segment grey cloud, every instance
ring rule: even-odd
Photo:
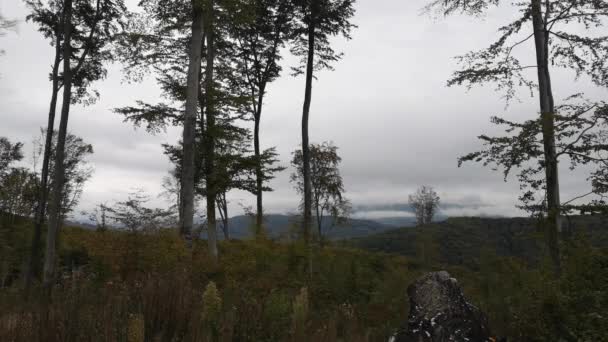
[[[446,81],[456,66],[454,56],[489,45],[497,35],[496,29],[508,19],[509,14],[498,8],[482,21],[464,17],[437,18],[419,13],[428,1],[358,0],[355,23],[359,26],[351,41],[335,40],[336,47],[345,54],[333,72],[321,72],[314,83],[310,128],[312,142],[331,140],[338,146],[343,159],[342,170],[349,197],[356,207],[369,214],[401,212],[409,194],[422,184],[434,185],[445,204],[442,214],[522,215],[515,207],[520,189],[512,176],[506,184],[499,173],[475,164],[457,168],[456,158],[481,147],[475,137],[481,133],[498,133],[488,120],[491,115],[503,115],[513,120],[529,119],[536,115],[537,100],[524,91],[520,92],[521,102],[513,102],[508,108],[491,87],[475,88],[468,92],[463,88],[446,88]],[[124,122],[110,109],[132,104],[139,99],[152,102],[159,100],[160,92],[152,77],[141,84],[123,84],[119,64],[110,68],[108,79],[95,85],[102,95],[99,102],[90,107],[75,106],[69,129],[94,145],[95,154],[91,159],[97,170],[86,188],[82,207],[87,208],[98,202],[123,198],[130,188],[143,187],[153,195],[161,192],[160,183],[169,167],[159,144],[176,142],[182,132],[177,127],[155,137]],[[0,41],[7,54],[0,58],[0,115],[2,119],[0,135],[29,142],[45,124],[49,93],[48,73],[52,49],[31,24],[21,23],[18,35],[8,35]],[[289,67],[298,61],[287,55],[284,62],[285,75],[269,87],[262,124],[262,147],[277,146],[282,165],[289,166],[290,154],[300,143],[300,118],[305,80],[288,76]],[[265,196],[266,212],[294,212],[300,200],[289,182],[290,169],[270,183],[277,190]],[[608,92],[590,86],[584,78],[574,83],[570,72],[555,72],[556,100],[583,90],[595,98],[605,98]],[[584,169],[572,173],[562,164],[562,181],[564,197],[573,197],[586,189]],[[7,17],[25,18],[26,12],[22,1],[0,0],[0,6]],[[230,196],[232,213],[240,213],[239,203],[254,205],[253,195],[235,191]],[[163,201],[155,198],[155,204],[164,205]],[[133,7],[138,1],[131,0],[127,3]]]

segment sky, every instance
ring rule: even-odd
[[[446,81],[457,67],[454,57],[489,45],[498,37],[497,29],[518,14],[508,7],[493,9],[483,18],[456,16],[446,18],[421,12],[428,0],[357,0],[354,21],[357,26],[350,40],[335,39],[334,46],[345,55],[335,66],[335,70],[319,72],[314,83],[310,122],[310,138],[312,142],[332,141],[338,148],[342,159],[341,170],[348,196],[356,210],[355,216],[371,218],[411,215],[403,210],[409,195],[421,185],[434,186],[444,205],[441,213],[448,216],[475,215],[517,216],[524,214],[516,209],[519,186],[513,177],[504,182],[502,174],[478,165],[468,164],[458,169],[457,157],[482,148],[476,136],[500,132],[490,124],[490,116],[499,115],[512,120],[533,119],[538,111],[538,99],[522,89],[518,100],[507,105],[490,85],[467,90],[463,87],[446,87]],[[139,83],[125,83],[121,65],[109,66],[108,78],[93,85],[102,95],[98,102],[88,107],[74,106],[70,113],[69,130],[93,145],[95,153],[88,159],[95,170],[92,178],[86,185],[78,212],[90,210],[98,203],[122,200],[134,189],[143,189],[152,196],[152,205],[163,206],[167,203],[157,196],[162,190],[160,185],[171,166],[159,145],[177,141],[182,130],[175,128],[154,136],[123,121],[111,109],[134,104],[137,99],[152,102],[159,99],[160,92],[152,76]],[[0,48],[6,51],[0,58],[0,135],[26,143],[26,154],[31,154],[31,142],[46,123],[50,93],[49,73],[51,68],[53,49],[32,24],[24,22],[28,10],[19,0],[0,0],[0,12],[6,17],[19,20],[18,31],[0,38]],[[262,148],[276,146],[283,166],[289,166],[291,152],[299,147],[302,103],[304,92],[304,77],[290,77],[288,70],[298,61],[285,52],[283,76],[269,86],[261,126]],[[296,211],[299,198],[289,181],[289,168],[269,184],[276,190],[265,195],[265,211],[271,213],[290,213]],[[608,91],[593,87],[585,78],[575,81],[569,72],[557,71],[552,75],[556,101],[583,90],[589,97],[605,99]],[[563,164],[561,170],[562,199],[571,198],[589,191],[583,171],[570,172]],[[241,206],[254,206],[255,196],[242,192],[229,193],[232,215],[242,214]],[[523,44],[518,52],[524,61],[535,57],[529,46]],[[137,0],[125,0],[130,9],[135,9]]]

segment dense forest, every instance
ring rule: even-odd
[[[2,122],[23,120],[34,138],[31,144],[0,126],[0,341],[466,341],[482,331],[487,341],[608,341],[608,103],[604,102],[608,85],[608,0],[434,0],[417,9],[427,20],[476,19],[497,13],[507,20],[496,27],[481,19],[476,30],[487,31],[491,42],[456,57],[453,72],[442,79],[449,86],[492,88],[494,96],[486,101],[507,113],[517,103],[532,102],[534,110],[518,118],[490,116],[490,133],[481,133],[475,151],[463,150],[453,168],[487,168],[498,173],[496,182],[514,182],[520,193],[511,193],[517,218],[512,214],[464,217],[466,203],[444,203],[444,193],[429,185],[417,185],[396,217],[376,221],[361,215],[362,198],[351,198],[343,173],[342,144],[311,140],[316,99],[348,99],[348,89],[332,94],[314,91],[347,56],[342,50],[362,27],[357,18],[367,15],[354,0],[22,0],[27,16],[19,19],[0,7],[0,63],[5,64],[1,40],[19,33],[20,24],[35,28],[52,56],[36,63],[47,65],[45,108],[34,119],[5,110],[10,100],[2,96]],[[129,105],[117,102],[105,112],[154,137],[177,130],[179,139],[162,143],[162,152],[152,157],[168,161],[170,168],[160,184],[163,207],[155,194],[144,191],[140,179],[112,179],[108,189],[127,184],[132,188],[122,200],[100,201],[86,208],[81,202],[97,166],[91,160],[99,150],[86,134],[72,129],[74,113],[99,103],[109,74],[119,72],[126,83],[155,86],[161,95],[152,99],[128,93]],[[424,335],[411,319],[422,310],[414,297],[422,279],[441,279],[463,292],[440,295],[467,298],[463,310],[479,320],[480,328],[463,338],[455,322],[436,324],[437,316],[423,318],[433,333]],[[289,76],[298,81],[300,93],[284,100],[301,104],[301,111],[282,115],[281,120],[298,122],[298,146],[286,157],[265,126],[276,82]],[[267,200],[282,175],[287,175],[297,204],[288,213],[274,213]],[[112,141],[117,155],[121,137],[98,128],[106,141]],[[374,152],[391,160],[402,158],[399,152],[379,149]],[[379,93],[383,87],[361,80],[357,86]],[[250,198],[252,205],[234,202],[235,192]],[[566,94],[575,82],[586,81],[580,92]],[[393,173],[389,165],[377,164],[378,172]],[[383,54],[370,45],[364,54]],[[273,130],[286,130],[275,118]],[[468,94],[463,91],[457,101],[466,103]],[[414,150],[429,142],[418,145],[398,147]],[[0,77],[2,89],[12,87]],[[365,114],[371,125],[375,112]]]

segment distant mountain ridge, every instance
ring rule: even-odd
[[[350,219],[344,224],[333,226],[330,218],[324,218],[323,223],[323,232],[325,237],[331,240],[344,240],[364,237],[404,227],[413,226],[415,222],[408,218],[398,218],[395,220],[389,220],[385,223],[374,220],[362,219]],[[265,232],[269,238],[276,239],[292,237],[300,230],[299,221],[299,217],[294,215],[274,214],[269,214],[264,216],[264,224]],[[253,218],[246,215],[241,215],[229,218],[229,231],[231,239],[245,239],[253,237]],[[90,223],[73,220],[69,220],[64,223],[68,226],[78,227],[90,230],[96,229],[96,226]],[[224,234],[221,231],[221,224],[218,220],[218,236],[221,240]],[[314,232],[317,232],[316,220],[313,225]],[[201,236],[205,238],[207,233],[203,232]]]
[[[392,230],[409,225],[405,224],[400,226],[381,223],[374,220],[360,219],[349,219],[347,223],[340,225],[333,226],[330,218],[323,218],[324,235],[331,240],[341,240],[364,237]],[[299,231],[299,216],[276,214],[269,214],[264,216],[264,225],[265,231],[268,237],[275,239],[288,236]],[[244,215],[229,218],[229,227],[230,237],[236,239],[245,239],[253,236],[252,231],[253,220],[250,216]],[[316,224],[312,227],[316,232]]]

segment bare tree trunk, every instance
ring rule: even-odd
[[[216,200],[215,161],[215,139],[216,137],[215,118],[214,69],[215,48],[214,43],[214,24],[213,20],[214,12],[213,10],[214,0],[209,0],[209,6],[207,28],[206,32],[207,38],[207,45],[205,90],[207,99],[206,102],[207,127],[206,136],[206,154],[207,202],[208,240],[209,252],[214,259],[218,258],[217,239],[216,208],[215,209]]]
[[[554,105],[549,68],[549,61],[548,34],[546,26],[547,14],[544,19],[541,7],[541,0],[532,0],[532,13],[536,54],[537,64],[539,96],[543,137],[546,184],[547,214],[546,233],[547,243],[555,271],[559,275],[561,268],[558,234],[561,222],[560,217],[560,195],[558,171],[558,163],[555,142],[555,120]],[[551,10],[547,7],[546,11]]]
[[[303,235],[306,242],[310,244],[310,231],[312,219],[312,193],[310,156],[309,135],[309,131],[308,127],[311,102],[313,74],[314,66],[315,30],[314,23],[310,23],[308,30],[308,51],[306,73],[305,98],[304,100],[302,120],[302,146],[303,168],[304,194],[303,231]]]
[[[65,171],[64,167],[65,153],[65,145],[71,100],[72,80],[72,72],[70,63],[72,51],[71,45],[72,23],[72,0],[65,0],[64,5],[64,34],[63,57],[63,95],[61,115],[57,140],[56,153],[54,165],[54,175],[52,192],[50,197],[49,210],[49,219],[43,281],[44,287],[50,291],[55,277],[56,267],[56,257],[57,241],[59,230],[63,216],[61,208],[62,198],[62,192],[65,179]]]
[[[260,128],[261,117],[265,87],[261,86],[259,90],[256,112],[254,116],[255,123],[254,130],[254,152],[256,160],[256,212],[255,233],[257,239],[263,234],[263,174],[261,156],[259,132]]]
[[[190,45],[188,73],[187,80],[187,88],[184,125],[183,134],[183,154],[181,198],[182,212],[182,224],[180,228],[180,235],[186,240],[191,242],[194,215],[195,149],[196,122],[197,110],[199,102],[199,92],[201,60],[201,52],[203,33],[203,13],[202,6],[199,1],[192,0],[193,11],[192,34]]]
[[[302,120],[302,146],[303,168],[304,194],[303,231],[304,240],[308,247],[309,280],[312,281],[313,266],[312,255],[311,230],[312,218],[312,194],[311,171],[310,158],[309,131],[308,127],[312,92],[312,86],[314,66],[315,44],[315,15],[316,1],[312,0],[311,9],[311,21],[308,28],[308,51],[306,73],[305,98],[304,100]]]
[[[52,94],[49,109],[47,126],[43,156],[43,160],[40,178],[40,183],[38,191],[38,202],[35,215],[34,232],[32,239],[28,269],[26,273],[25,285],[26,289],[25,293],[28,295],[34,278],[39,278],[41,270],[42,228],[44,223],[46,214],[46,207],[48,200],[48,188],[49,168],[51,156],[52,143],[57,104],[59,89],[59,69],[61,62],[61,35],[58,30],[55,34],[56,41],[55,44],[55,57],[51,75],[52,81]]]

